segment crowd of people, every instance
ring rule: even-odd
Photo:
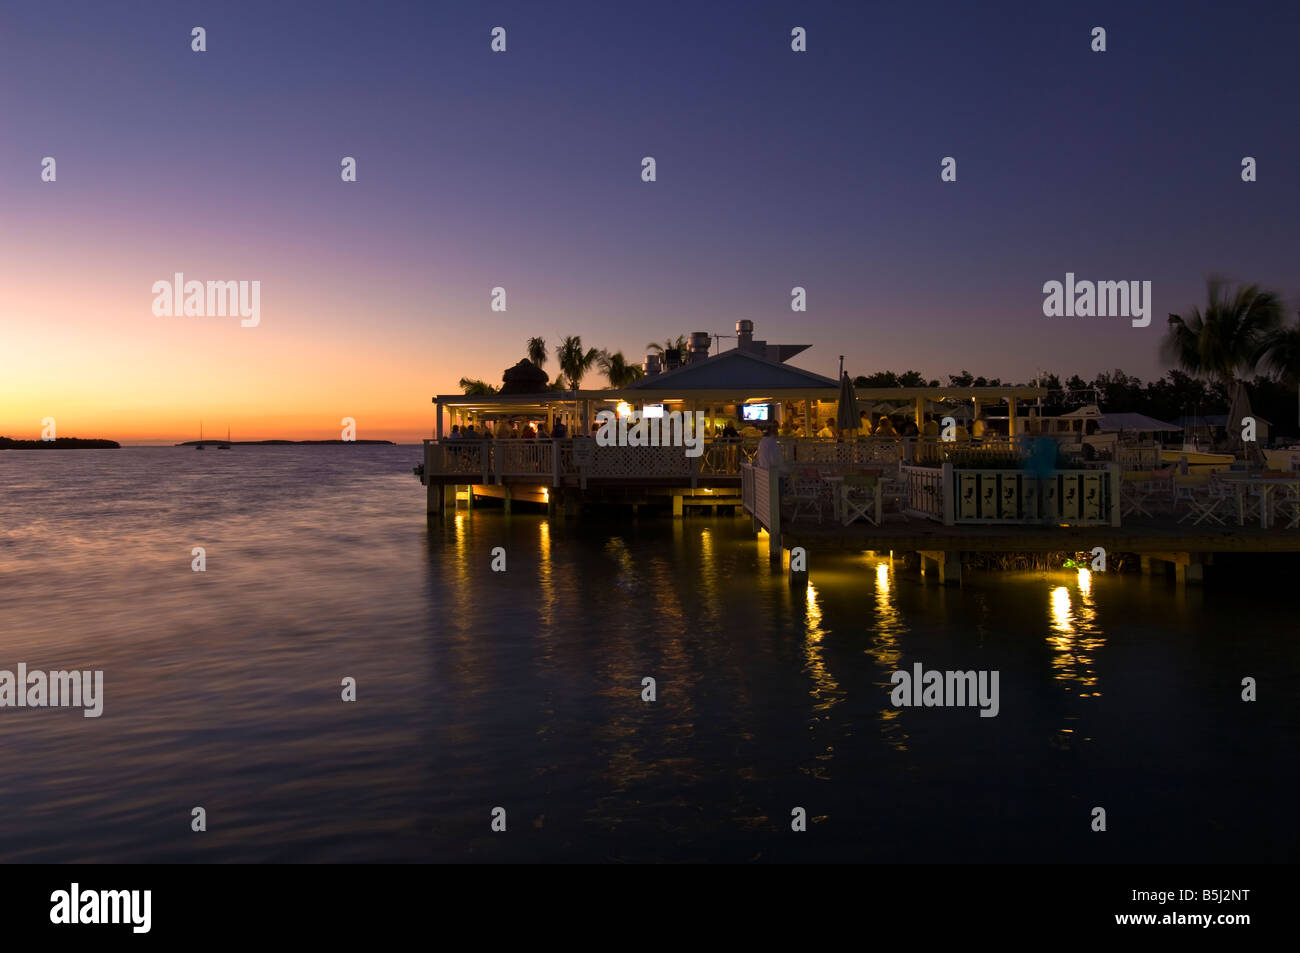
[[[484,422],[477,428],[472,423],[464,426],[453,425],[447,439],[452,440],[534,439],[564,439],[569,436],[564,422],[556,422],[553,429],[549,429],[544,421],[527,421],[523,422],[515,421],[510,423],[500,422],[494,430],[491,423]]]
[[[867,411],[862,411],[859,416],[859,423],[855,431],[841,432],[833,418],[826,418],[823,426],[811,436],[832,440],[880,438],[939,438],[941,433],[938,415],[927,414],[920,429],[913,419],[908,418],[897,424],[888,415],[880,415],[873,426]],[[517,439],[566,439],[571,435],[564,422],[558,420],[550,430],[545,421],[502,421],[496,423],[484,422],[479,425],[453,425],[447,440]],[[780,426],[770,425],[761,430],[750,421],[738,430],[735,421],[728,419],[719,424],[704,427],[705,437],[716,440],[757,439],[769,433],[774,436],[799,438],[809,436],[804,427],[790,419]],[[985,435],[984,421],[976,419],[969,431],[960,422],[955,425],[954,438],[959,442],[968,442],[972,436],[978,438]],[[599,430],[600,424],[592,424],[592,437]]]

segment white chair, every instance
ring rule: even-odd
[[[816,471],[800,470],[791,476],[791,498],[793,505],[792,521],[797,520],[803,511],[815,512],[819,523],[822,522],[828,486]]]
[[[1126,517],[1132,515],[1144,516],[1149,518],[1153,515],[1148,508],[1151,492],[1149,481],[1142,480],[1138,481],[1122,479],[1121,484],[1121,516]]]
[[[1243,526],[1254,521],[1262,526],[1267,524],[1266,512],[1270,487],[1255,485],[1245,486],[1239,497],[1240,501],[1240,518]]]
[[[881,480],[880,492],[883,507],[901,516],[904,520],[908,519],[906,512],[908,491],[908,486],[905,481],[895,477],[886,477]]]
[[[841,489],[842,521],[846,526],[860,518],[873,525],[878,525],[878,501],[881,488],[877,478],[850,474],[845,476]]]
[[[1191,491],[1187,499],[1190,509],[1179,519],[1179,523],[1192,519],[1192,525],[1198,525],[1203,522],[1212,522],[1224,526],[1225,520],[1219,513],[1220,508],[1234,498],[1233,489],[1220,481],[1211,479],[1208,483],[1200,486],[1182,488]]]
[[[1300,528],[1300,483],[1294,483],[1283,485],[1274,485],[1271,500],[1271,515],[1270,524],[1276,526],[1284,525],[1288,529]]]

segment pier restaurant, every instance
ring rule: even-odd
[[[710,355],[711,334],[696,332],[685,354],[646,355],[643,378],[626,387],[597,390],[546,390],[544,373],[532,368],[523,385],[507,370],[501,392],[488,395],[440,395],[434,398],[436,435],[427,441],[420,477],[429,489],[429,512],[438,512],[458,498],[471,503],[476,496],[564,505],[568,512],[586,503],[663,504],[680,516],[684,507],[738,506],[742,465],[752,462],[764,429],[777,427],[784,460],[791,464],[896,466],[921,448],[924,441],[843,431],[836,425],[842,391],[838,381],[791,364],[789,360],[809,348],[807,344],[773,344],[754,338],[750,320],[736,323],[736,347]],[[885,403],[904,412],[893,416],[900,427],[905,416],[920,428],[939,405],[966,411],[957,416],[978,420],[992,409],[1007,408],[1008,433],[989,436],[984,444],[1014,440],[1018,431],[1017,401],[1032,401],[1046,394],[1040,387],[895,387],[856,389],[852,419]],[[598,446],[592,435],[601,410],[620,414],[703,414],[706,429],[705,452],[692,458],[679,447]],[[473,426],[477,439],[452,439],[452,427],[461,433]],[[506,434],[542,432],[549,436],[516,438]],[[564,438],[551,438],[561,424]]]

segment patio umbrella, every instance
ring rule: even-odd
[[[836,425],[841,433],[848,431],[856,431],[859,427],[859,421],[856,396],[853,384],[847,373],[842,373],[840,383]]]
[[[1263,457],[1258,441],[1246,442],[1242,441],[1242,418],[1253,415],[1248,394],[1242,380],[1234,381],[1230,407],[1226,425],[1229,444],[1234,450],[1239,449],[1243,450],[1247,459],[1256,463],[1262,463]]]

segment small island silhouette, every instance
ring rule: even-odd
[[[0,436],[0,450],[9,449],[120,449],[119,442],[105,439],[61,437],[50,440],[30,440],[16,439]]]

